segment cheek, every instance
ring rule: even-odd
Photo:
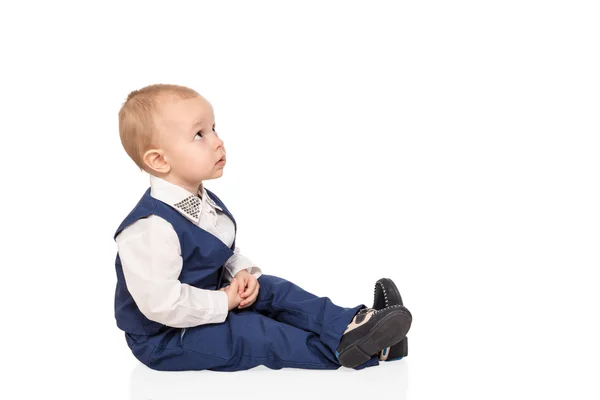
[[[210,164],[211,160],[210,151],[204,146],[197,146],[199,147],[192,150],[194,151],[189,151],[186,157],[188,161],[196,165],[204,166]]]

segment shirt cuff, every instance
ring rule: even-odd
[[[262,275],[262,271],[259,267],[255,266],[248,268],[248,272],[252,275],[257,279]]]
[[[240,254],[234,254],[228,261],[226,265],[227,274],[230,282],[237,273],[243,270],[247,270],[250,273],[252,273],[254,266],[252,261],[246,257]]]
[[[214,312],[210,320],[210,323],[221,323],[225,321],[229,312],[228,307],[228,296],[224,291],[216,290],[212,296],[213,306],[212,308]]]
[[[214,290],[211,294],[210,298],[212,302],[212,312],[210,318],[206,323],[211,324],[217,324],[225,321],[229,312],[229,300],[227,297],[227,293],[221,290]]]

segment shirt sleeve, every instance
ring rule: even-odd
[[[262,271],[259,267],[255,266],[253,262],[245,256],[240,253],[240,248],[236,246],[234,250],[234,254],[226,261],[225,266],[226,277],[229,282],[239,271],[246,269],[247,271],[258,279],[262,275]]]
[[[183,265],[179,240],[171,224],[157,216],[153,215],[147,218],[140,219],[122,231],[116,238],[119,254],[127,287],[140,311],[149,319],[173,327],[183,328],[206,324],[224,322],[228,314],[228,301],[226,293],[222,291],[201,289],[178,281]]]

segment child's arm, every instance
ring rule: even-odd
[[[153,215],[147,218],[138,220],[120,233],[116,239],[119,254],[127,287],[140,311],[149,319],[169,326],[182,328],[225,321],[228,313],[228,297],[225,292],[200,289],[190,285],[181,283],[178,279],[182,269],[182,260],[179,240],[173,227],[165,220]]]
[[[257,279],[262,275],[262,271],[259,267],[255,266],[253,262],[249,259],[240,253],[240,249],[237,245],[234,250],[234,254],[226,261],[225,266],[225,276],[229,282],[239,272],[245,269]]]

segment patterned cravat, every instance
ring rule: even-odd
[[[181,210],[196,219],[198,219],[200,210],[201,200],[197,196],[191,195],[183,200],[179,202],[174,204],[175,207]]]

